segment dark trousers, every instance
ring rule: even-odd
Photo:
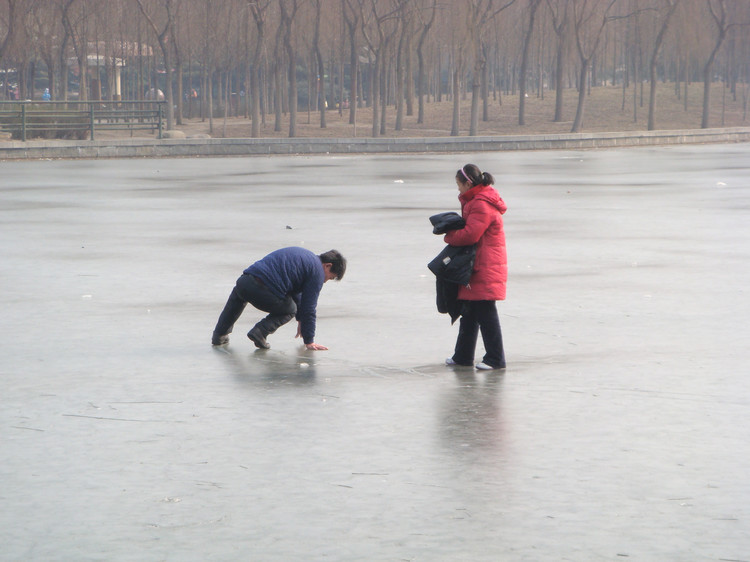
[[[504,368],[506,365],[500,324],[495,301],[461,301],[462,307],[462,315],[460,320],[459,331],[453,359],[456,363],[464,365],[473,365],[478,335],[480,330],[486,353],[483,358],[483,362],[495,368]]]
[[[220,316],[214,331],[217,336],[227,335],[231,333],[234,325],[241,315],[248,302],[256,308],[269,314],[256,324],[264,338],[275,331],[281,326],[287,323],[295,316],[297,308],[295,301],[289,296],[281,299],[273,293],[258,279],[251,275],[243,274],[237,281]]]

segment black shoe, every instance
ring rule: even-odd
[[[247,337],[254,343],[257,348],[262,349],[270,349],[270,346],[261,332],[256,326],[247,333]]]
[[[455,362],[452,357],[450,357],[445,360],[445,364],[446,366],[459,367],[468,367],[473,366],[470,364],[463,364]]]
[[[228,334],[224,335],[220,335],[214,334],[212,337],[212,345],[215,346],[220,346],[228,344],[229,340],[229,336]]]

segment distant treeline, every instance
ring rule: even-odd
[[[350,124],[357,124],[357,108],[371,107],[371,136],[385,135],[387,113],[395,112],[395,130],[400,130],[405,115],[417,115],[417,123],[425,122],[425,104],[446,99],[455,102],[451,135],[458,135],[460,122],[459,99],[471,97],[469,135],[477,134],[479,121],[487,119],[489,102],[507,95],[519,96],[518,123],[524,126],[525,98],[551,91],[556,97],[554,121],[562,121],[563,96],[574,95],[578,101],[572,132],[583,131],[586,95],[596,86],[645,84],[648,92],[648,129],[655,129],[658,118],[657,81],[674,82],[676,96],[692,82],[703,82],[703,127],[709,127],[709,103],[712,83],[719,82],[747,104],[750,67],[750,1],[739,0],[0,0],[0,99],[105,100],[138,100],[163,96],[168,101],[167,128],[180,124],[185,116],[243,115],[252,119],[252,136],[260,136],[260,122],[273,115],[276,131],[281,131],[282,115],[288,116],[289,136],[296,137],[296,113],[300,109],[319,112],[321,128],[326,126],[326,111],[347,112]]]

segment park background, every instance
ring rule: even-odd
[[[734,127],[746,125],[750,67],[750,4],[731,0],[514,0],[463,0],[443,3],[434,0],[135,0],[1,0],[0,5],[0,99],[42,100],[47,88],[51,101],[88,100],[107,102],[165,98],[166,128],[218,137],[390,137],[524,134]]]

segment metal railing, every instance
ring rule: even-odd
[[[161,140],[164,123],[164,115],[165,101],[125,101],[113,102],[91,101],[70,101],[66,102],[50,101],[0,101],[0,131],[10,132],[13,138],[24,141],[32,138],[53,139],[66,139],[73,138],[81,140],[89,136],[90,140],[94,140],[97,131],[118,130],[130,131],[143,130],[155,132]]]

